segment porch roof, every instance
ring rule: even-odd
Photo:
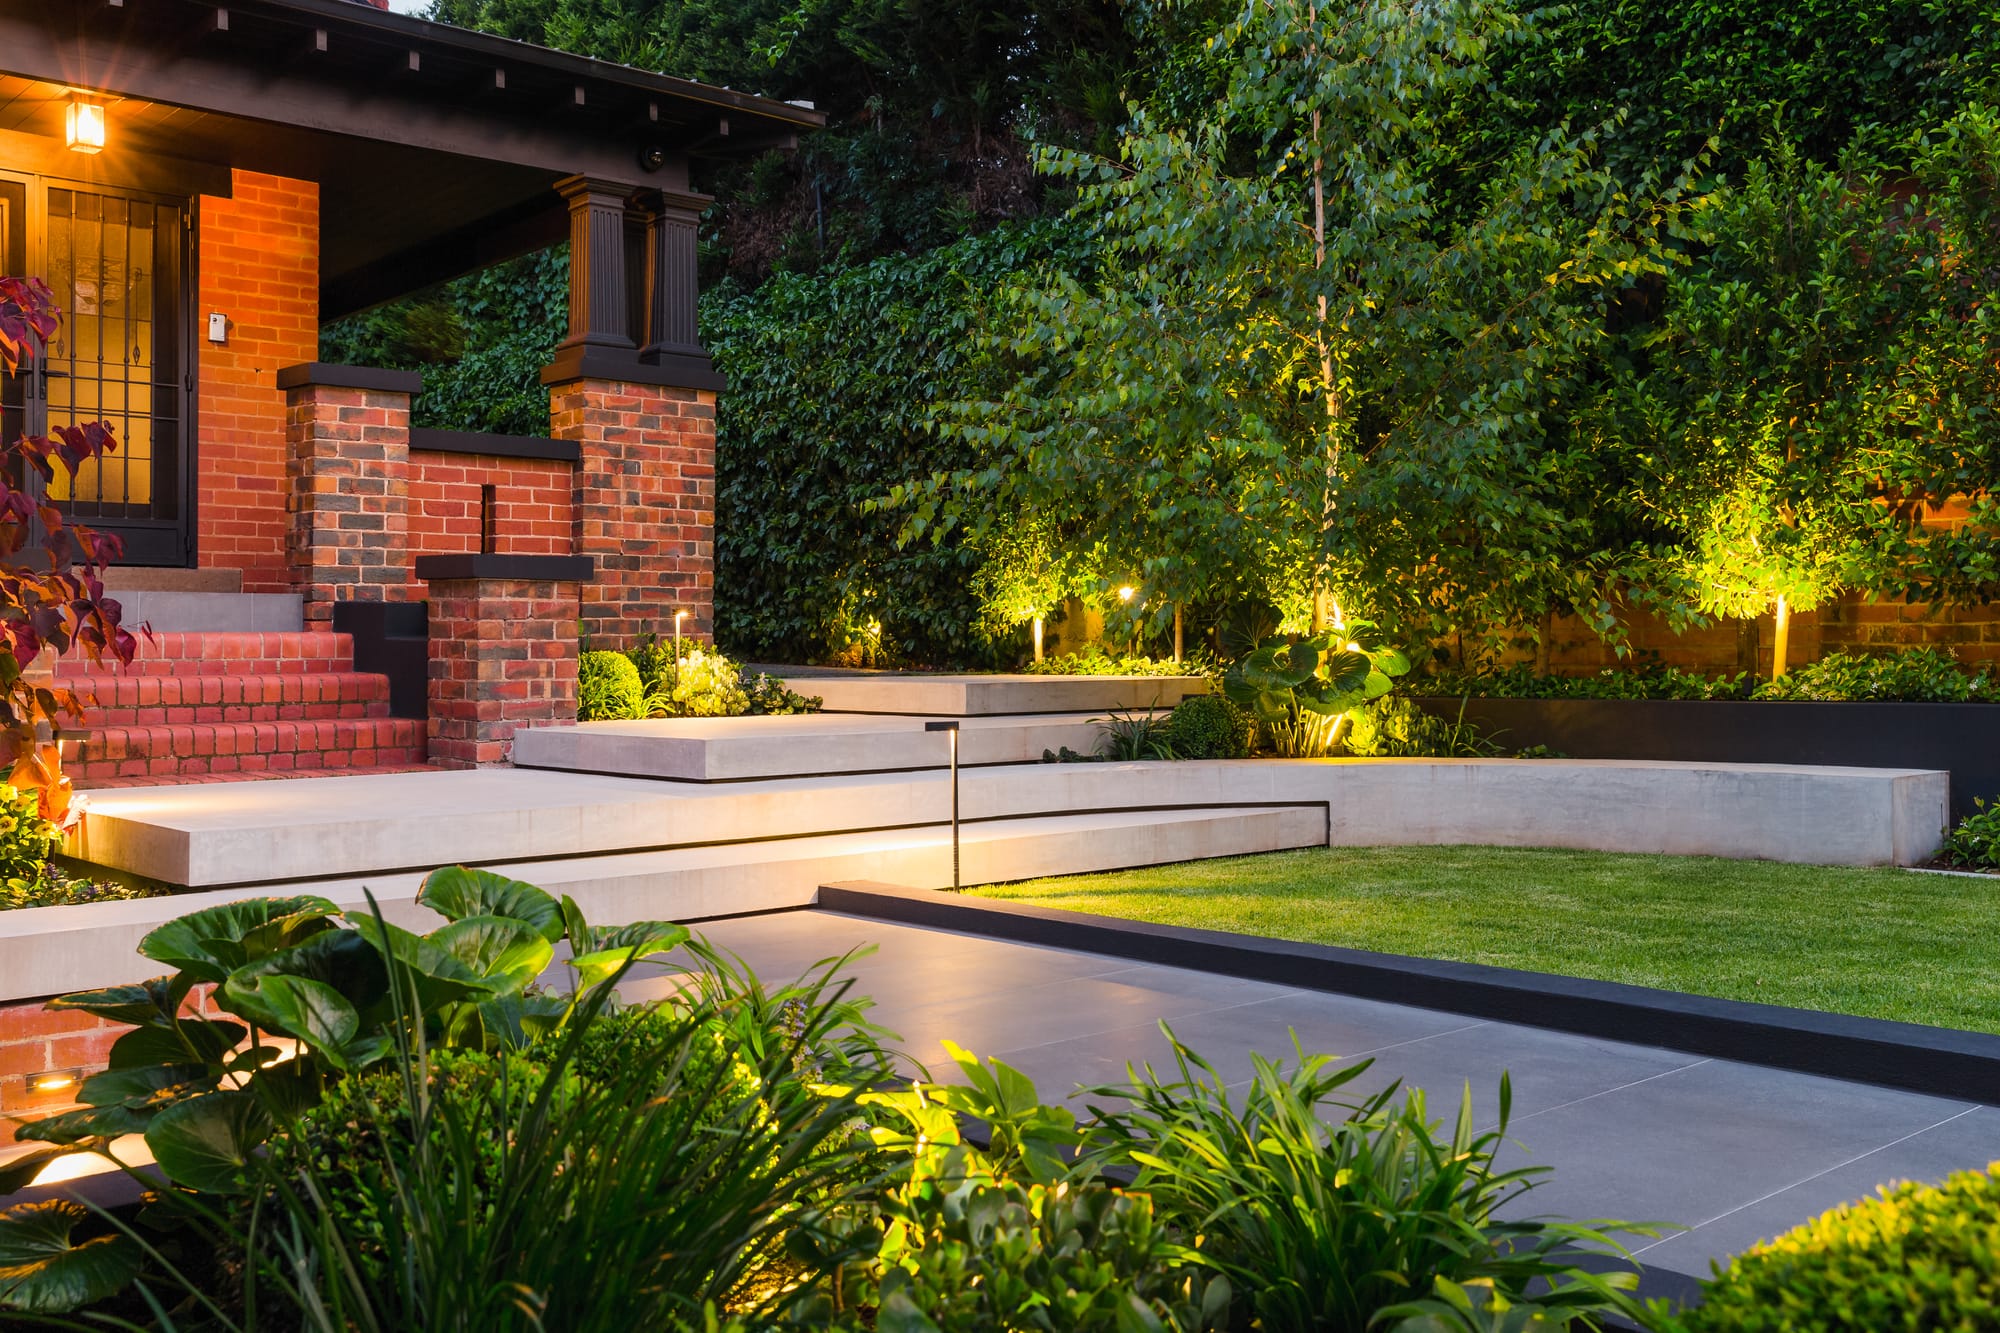
[[[188,182],[203,192],[226,192],[230,166],[312,180],[321,186],[322,316],[333,317],[563,238],[567,206],[551,187],[577,174],[643,191],[688,192],[690,160],[784,146],[825,119],[811,109],[463,30],[340,0],[44,0],[34,6],[0,6],[0,161],[83,179]],[[111,145],[98,161],[60,151],[63,105],[73,90],[98,94],[111,104]]]

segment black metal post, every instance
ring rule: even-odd
[[[928,732],[946,732],[949,737],[949,772],[951,803],[952,888],[955,893],[961,891],[959,768],[959,736],[960,724],[958,720],[927,721],[924,728]]]

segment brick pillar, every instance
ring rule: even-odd
[[[304,596],[307,626],[325,627],[335,601],[397,601],[408,597],[409,565],[407,508],[410,401],[422,382],[415,373],[309,363],[280,370],[277,381],[286,394],[288,560],[294,588]]]
[[[461,554],[420,557],[415,563],[416,576],[429,582],[429,762],[443,768],[463,768],[506,763],[516,728],[576,721],[578,588],[591,578],[590,561],[576,557]]]
[[[595,560],[596,580],[582,588],[582,628],[591,648],[628,648],[646,631],[670,633],[676,610],[691,612],[685,632],[705,636],[712,632],[715,391],[584,377],[551,386],[552,436],[578,442],[582,456],[574,471],[573,551]]]

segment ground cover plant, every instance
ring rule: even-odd
[[[578,716],[580,721],[626,720],[653,717],[715,717],[800,714],[820,711],[821,699],[791,691],[781,680],[762,672],[746,682],[738,663],[715,649],[697,644],[680,653],[678,643],[650,639],[629,652],[604,650],[586,651],[579,658]]]
[[[1993,939],[1990,900],[1961,879],[1890,869],[1829,868],[1707,858],[1479,847],[1413,847],[1310,850],[984,888],[981,895],[1105,915],[1652,986],[1705,995],[2000,1033],[2000,944]]]
[[[1744,673],[1710,676],[1654,662],[1584,674],[1545,674],[1524,663],[1484,672],[1438,672],[1409,681],[1408,692],[1458,696],[1524,698],[1728,700],[1834,702],[1991,702],[1998,698],[1990,667],[1965,668],[1945,648],[1917,647],[1891,653],[1858,654],[1834,651],[1774,679],[1758,680]]]

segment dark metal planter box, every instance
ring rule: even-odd
[[[1540,744],[1577,759],[1640,759],[1794,764],[1946,770],[1950,772],[1953,820],[1972,812],[1976,796],[1992,804],[2000,797],[2000,704],[1912,703],[1840,703],[1474,698],[1465,702],[1465,719],[1493,737],[1507,753]],[[1451,720],[1459,716],[1460,698],[1418,697],[1412,701],[1427,711]]]

